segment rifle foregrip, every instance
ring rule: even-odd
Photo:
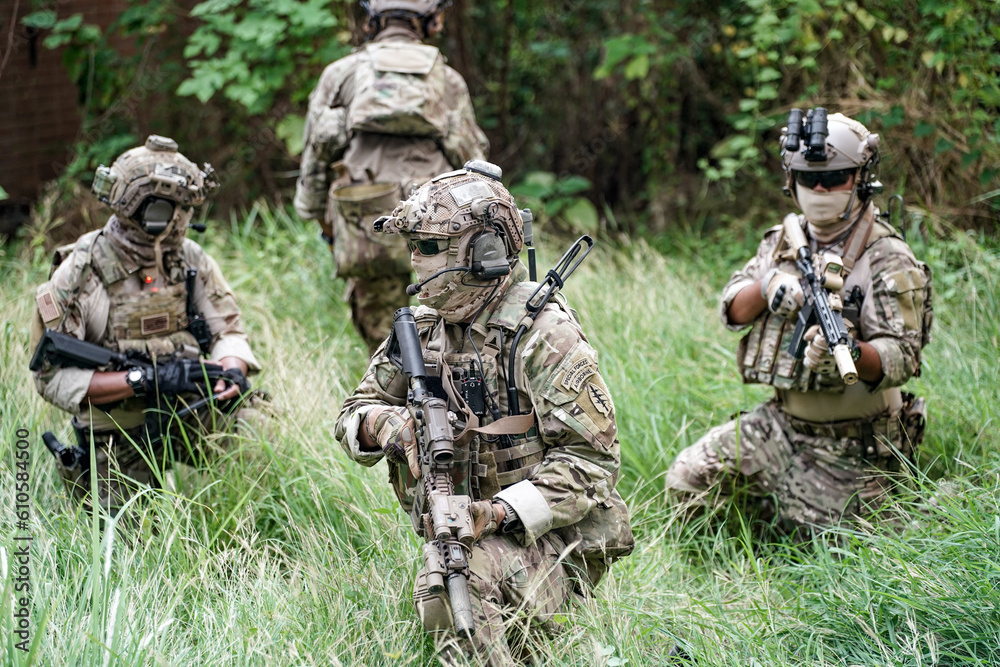
[[[833,347],[832,353],[838,369],[839,374],[847,385],[854,385],[858,380],[858,376],[856,366],[851,354],[849,346],[845,344],[839,344]]]

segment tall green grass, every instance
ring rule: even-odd
[[[38,398],[26,367],[33,290],[46,276],[48,259],[38,246],[23,241],[0,247],[0,303],[5,314],[0,351],[0,652],[10,665],[433,665],[433,651],[409,604],[419,545],[387,486],[385,468],[364,469],[349,462],[331,435],[339,407],[366,367],[365,345],[354,334],[328,254],[313,230],[281,211],[257,204],[245,216],[215,223],[202,241],[218,260],[239,297],[255,350],[266,367],[254,382],[273,396],[271,405],[226,454],[203,470],[179,469],[169,490],[148,493],[135,507],[136,526],[116,531],[77,513],[67,500],[39,434],[49,428],[68,439],[67,417]],[[639,546],[568,618],[562,635],[540,647],[550,665],[656,665],[678,639],[705,665],[1000,665],[1000,500],[997,367],[1000,336],[1000,256],[994,246],[953,231],[941,238],[913,243],[935,269],[937,323],[922,377],[909,385],[930,401],[931,421],[916,471],[902,484],[896,506],[870,525],[840,529],[810,545],[750,529],[737,510],[722,524],[681,526],[663,495],[663,474],[675,454],[710,427],[767,396],[766,388],[741,386],[735,372],[735,338],[718,323],[716,296],[733,265],[733,249],[679,236],[661,253],[638,241],[626,247],[599,246],[564,290],[582,317],[616,403],[623,454],[622,487],[630,503]],[[32,433],[32,636],[38,641],[33,653],[21,653],[12,638],[13,448],[18,427]],[[541,266],[550,265],[562,250],[556,242],[543,244]]]

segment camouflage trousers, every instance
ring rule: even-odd
[[[845,518],[869,514],[883,504],[893,484],[893,474],[900,469],[900,459],[910,459],[923,434],[923,417],[906,419],[913,411],[913,396],[901,414],[877,416],[866,420],[824,423],[808,422],[788,416],[776,401],[765,403],[727,423],[712,429],[697,442],[680,453],[669,469],[666,482],[669,493],[682,502],[693,506],[718,505],[728,501],[737,493],[756,499],[773,501],[778,518],[795,526],[821,526],[834,524]],[[917,410],[923,410],[923,401],[918,399]]]
[[[470,595],[475,621],[475,632],[471,640],[457,638],[453,632],[436,632],[435,637],[444,665],[483,665],[499,667],[538,662],[545,653],[539,641],[559,633],[563,626],[553,619],[558,612],[567,613],[570,601],[579,596],[580,580],[576,575],[577,569],[572,562],[560,560],[560,554],[566,547],[558,536],[550,533],[540,538],[530,546],[522,546],[512,536],[493,536],[474,545],[470,562]],[[419,576],[413,593],[417,595],[420,582]]]
[[[353,325],[368,347],[370,355],[387,338],[391,330],[395,311],[402,307],[410,305],[410,298],[404,290],[411,282],[410,272],[399,274],[388,274],[370,278],[349,278],[345,300],[350,304]]]
[[[225,434],[231,427],[236,417],[224,415],[217,411],[202,411],[200,423],[193,421],[182,430],[178,427],[171,428],[165,436],[150,444],[145,425],[126,430],[104,431],[92,431],[88,428],[80,428],[73,422],[78,444],[86,453],[89,460],[93,439],[93,457],[88,464],[67,468],[57,461],[57,467],[70,497],[81,504],[88,513],[93,512],[95,498],[98,505],[111,516],[117,516],[125,504],[144,488],[160,489],[164,487],[165,474],[177,462],[200,468],[226,450],[232,438]],[[92,471],[97,484],[92,493]]]

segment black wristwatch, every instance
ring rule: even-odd
[[[860,346],[857,341],[852,338],[850,342],[850,350],[851,356],[853,361],[857,362],[860,358],[862,353]]]
[[[493,500],[505,508],[505,516],[497,528],[497,532],[501,534],[508,534],[513,532],[522,528],[522,524],[514,508],[507,502],[501,499]]]
[[[146,396],[146,391],[145,387],[146,383],[146,374],[144,369],[140,367],[136,367],[129,370],[126,374],[126,380],[128,384],[133,391],[136,397],[140,398]]]

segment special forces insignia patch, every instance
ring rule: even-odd
[[[595,364],[589,358],[581,358],[573,363],[565,372],[559,383],[570,393],[579,393],[582,389],[586,380],[598,371]]]
[[[595,408],[607,418],[614,407],[606,390],[597,384],[591,383],[588,386],[588,394]]]

